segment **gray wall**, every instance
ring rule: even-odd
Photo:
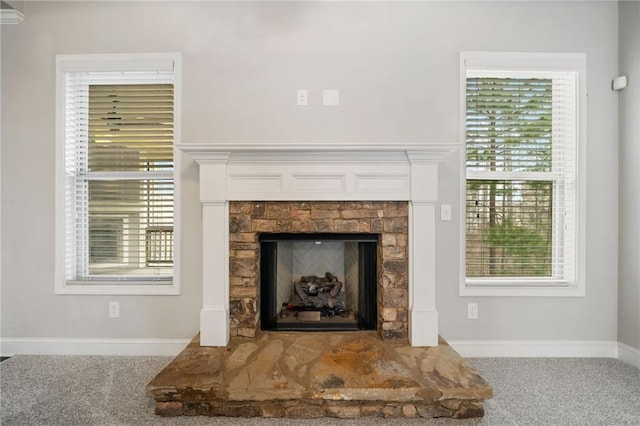
[[[185,157],[181,171],[184,182],[182,198],[178,200],[186,226],[183,231],[182,292],[181,296],[129,297],[55,296],[53,279],[54,221],[54,54],[73,53],[181,51],[183,55],[182,142],[314,142],[459,143],[459,51],[467,50],[587,52],[588,58],[588,172],[587,296],[583,298],[462,298],[458,296],[459,187],[459,158],[451,154],[441,166],[441,202],[454,205],[454,221],[437,223],[437,300],[441,334],[448,339],[516,339],[617,340],[617,295],[618,201],[617,96],[608,87],[618,68],[618,5],[614,2],[449,2],[346,2],[236,2],[232,3],[186,2],[103,2],[28,2],[25,21],[20,26],[2,26],[2,247],[2,337],[128,337],[189,338],[197,332],[201,302],[199,220],[196,166]],[[341,89],[341,106],[336,108],[321,108],[319,99],[322,88]],[[294,103],[296,88],[309,88],[310,107],[298,108]],[[466,321],[466,302],[478,301],[480,320]],[[121,319],[107,319],[108,300],[120,300]]]
[[[640,2],[625,1],[620,3],[619,15],[620,23],[620,74],[628,77],[628,87],[619,93],[620,120],[620,242],[619,246],[620,260],[619,313],[619,324],[618,337],[621,342],[640,349],[640,166]]]

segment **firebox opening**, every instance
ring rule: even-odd
[[[377,234],[303,233],[290,234],[284,233],[265,233],[260,235],[261,264],[260,268],[261,286],[260,296],[261,318],[261,329],[266,330],[296,331],[351,330],[376,330],[377,316]]]

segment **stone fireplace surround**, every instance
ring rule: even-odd
[[[408,242],[407,331],[411,346],[438,346],[438,316],[435,306],[435,230],[436,204],[438,200],[438,164],[445,155],[452,151],[451,147],[440,145],[370,145],[352,144],[332,145],[311,143],[274,145],[252,144],[205,144],[179,145],[179,149],[189,154],[199,165],[200,200],[202,207],[202,272],[203,304],[200,315],[200,345],[205,346],[226,346],[231,335],[230,312],[230,201],[288,201],[293,202],[362,201],[408,201]]]
[[[378,235],[377,254],[377,325],[382,339],[406,338],[408,331],[407,322],[408,314],[408,250],[408,210],[406,202],[352,201],[292,201],[245,202],[233,201],[229,205],[230,219],[230,327],[231,336],[255,337],[261,314],[258,310],[260,306],[260,252],[258,238],[260,233],[355,233],[372,233]]]

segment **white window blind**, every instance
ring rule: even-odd
[[[120,281],[131,282],[171,280],[173,271],[173,195],[174,89],[172,72],[135,72],[65,71],[65,85],[65,277],[68,282]]]
[[[577,72],[565,72],[513,70],[467,70],[465,118],[466,152],[466,285],[573,285],[576,275],[577,195]]]

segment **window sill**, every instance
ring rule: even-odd
[[[459,290],[459,296],[480,297],[585,297],[585,290],[583,286],[560,286],[556,285],[518,286],[505,286],[482,284],[469,285],[463,282]]]
[[[82,283],[65,283],[56,286],[55,294],[62,295],[179,295],[180,291],[179,287],[175,281],[164,281],[161,285],[156,281],[129,283],[114,284],[106,281],[97,281],[90,284]]]

